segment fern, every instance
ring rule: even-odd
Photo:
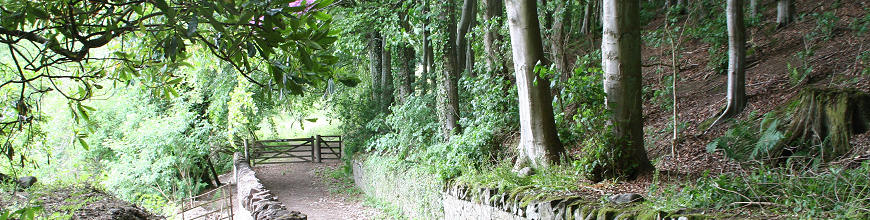
[[[707,151],[712,153],[718,150],[722,150],[726,157],[739,161],[761,159],[765,156],[779,144],[781,140],[785,138],[784,134],[777,129],[779,124],[779,119],[775,119],[772,114],[767,113],[760,124],[756,124],[751,121],[739,121],[722,136],[715,139],[706,146]],[[754,113],[748,118],[755,118]]]

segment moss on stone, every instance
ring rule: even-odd
[[[618,210],[617,209],[607,208],[602,208],[598,210],[597,219],[600,220],[610,220],[615,218],[618,212]]]

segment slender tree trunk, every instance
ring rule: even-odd
[[[521,139],[519,148],[528,158],[533,167],[546,167],[559,161],[559,157],[563,154],[564,150],[558,137],[555,125],[551,97],[549,91],[548,79],[542,78],[534,72],[535,65],[539,62],[545,62],[542,42],[535,0],[507,0],[506,4],[511,40],[519,101],[519,107]]]
[[[382,54],[383,46],[381,37],[379,32],[374,32],[370,34],[368,49],[369,47],[369,51],[368,55],[370,63],[371,85],[372,94],[372,98],[376,103],[380,103],[381,93],[381,87],[382,83],[381,79],[382,69]]]
[[[750,16],[751,18],[755,18],[758,14],[758,0],[750,0]]]
[[[457,45],[457,33],[455,24],[454,6],[452,1],[446,1],[447,7],[443,15],[447,21],[448,37],[444,47],[444,71],[441,84],[443,94],[447,96],[442,100],[444,100],[443,122],[445,137],[449,138],[451,135],[460,131],[460,127],[458,123],[459,115],[459,110],[458,81],[460,73]]]
[[[457,59],[459,62],[457,67],[461,71],[466,71],[467,54],[468,46],[467,48],[468,40],[466,35],[470,29],[473,21],[476,7],[476,0],[464,0],[460,22],[459,22],[456,33],[456,44],[455,48],[457,51]]]
[[[778,27],[783,27],[791,23],[793,16],[794,11],[793,8],[792,0],[779,0],[777,4],[777,23]]]
[[[566,25],[571,25],[567,21],[571,18],[570,9],[569,11],[565,1],[555,1],[556,6],[551,31],[551,53],[553,57],[552,59],[554,63],[556,72],[558,73],[558,82],[552,89],[552,93],[558,98],[559,108],[560,111],[565,111],[565,106],[561,94],[563,84],[568,78],[570,73],[566,49]]]
[[[422,81],[423,93],[425,94],[427,90],[431,87],[430,80],[433,78],[432,75],[434,71],[434,53],[431,40],[427,39],[423,42],[425,43],[423,50],[424,49],[424,73],[420,80]],[[429,34],[428,31],[426,31],[427,38]]]
[[[497,41],[500,37],[498,33],[498,29],[502,25],[496,24],[496,25],[488,27],[484,36],[484,47],[487,57],[485,58],[487,73],[494,73],[496,70],[497,57],[500,56],[496,50]],[[498,21],[497,18],[502,16],[504,8],[503,5],[503,0],[486,0],[486,9],[484,13],[484,20],[490,23]]]
[[[606,107],[610,114],[610,123],[613,135],[610,143],[612,148],[611,158],[606,160],[614,162],[608,166],[600,167],[594,170],[593,179],[621,176],[633,178],[642,172],[648,171],[653,169],[644,149],[641,91],[642,82],[641,63],[641,45],[639,17],[639,1],[605,0],[602,6],[603,10],[602,19],[603,27],[602,48],[602,67],[605,75],[604,88],[606,95]]]
[[[423,42],[422,51],[423,55],[422,59],[423,67],[423,71],[418,83],[421,88],[422,94],[426,94],[428,89],[429,85],[428,81],[430,77],[430,73],[433,71],[432,66],[432,58],[433,53],[431,49],[429,37],[429,31],[428,29],[430,24],[427,16],[423,23]],[[424,0],[424,13],[428,13],[429,9],[428,0]]]
[[[392,104],[394,100],[393,92],[394,88],[392,70],[392,65],[391,67],[392,59],[392,55],[388,45],[384,39],[382,59],[383,63],[382,76],[381,82],[383,91],[382,92],[383,101],[382,99],[382,107],[385,112],[389,111],[389,108]]]
[[[216,185],[214,186],[221,186],[222,184],[219,179],[218,175],[210,158],[212,156],[208,155],[210,156],[206,156],[207,165],[208,165],[210,171],[213,176],[213,179]]]
[[[726,118],[737,115],[744,109],[746,104],[745,85],[745,30],[742,6],[744,0],[728,0],[727,11],[727,24],[729,40],[729,49],[727,103],[726,109],[724,114]]]
[[[421,76],[418,80],[417,84],[421,89],[425,95],[428,85],[428,79],[430,70],[429,65],[429,49],[428,51],[429,44],[428,35],[428,31],[424,31],[423,35],[422,58],[421,63],[422,61],[422,72]],[[424,28],[425,30],[425,25]]]
[[[571,18],[570,10],[568,10],[565,2],[561,1],[556,1],[556,11],[552,27],[551,41],[551,51],[553,55],[553,61],[556,69],[559,73],[560,78],[558,79],[562,82],[567,79],[567,75],[569,71],[568,60],[566,48],[566,43],[565,39],[566,33],[565,29],[566,25],[571,25],[566,22]]]
[[[473,48],[473,36],[471,37],[467,37],[466,41],[465,58],[465,70],[472,78],[477,76],[474,71],[475,60],[475,56]],[[477,23],[476,18],[477,11],[475,6],[472,20],[468,27],[469,31],[472,30]]]
[[[465,71],[472,77],[477,77],[476,72],[475,74],[473,70],[474,68],[474,64],[475,60],[473,48],[471,43],[468,43],[466,47],[465,54],[466,59],[465,60]]]
[[[594,4],[593,1],[598,1],[596,0],[587,0],[584,8],[584,12],[583,19],[580,31],[581,34],[587,34],[589,33],[591,24],[590,25],[591,20],[590,20],[594,9],[593,8]]]
[[[399,98],[402,103],[404,103],[407,97],[412,94],[412,83],[414,80],[414,66],[413,61],[415,52],[412,47],[408,46],[405,42],[397,48],[399,49],[398,53],[400,57],[399,78]]]

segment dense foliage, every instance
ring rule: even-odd
[[[178,201],[220,184],[216,176],[229,171],[231,154],[241,151],[241,140],[314,134],[303,126],[317,122],[332,127],[320,129],[342,134],[347,164],[355,157],[376,158],[368,166],[412,170],[414,175],[436,176],[425,181],[497,188],[514,194],[530,192],[524,203],[552,195],[564,195],[616,185],[628,179],[603,180],[602,170],[615,170],[621,176],[619,156],[626,152],[614,136],[612,116],[619,111],[608,111],[605,81],[613,79],[603,71],[601,8],[599,1],[542,1],[536,7],[545,55],[534,66],[534,85],[546,85],[558,140],[565,150],[551,168],[526,167],[520,141],[520,105],[523,101],[512,55],[509,22],[500,1],[371,0],[363,1],[297,0],[180,1],[176,0],[58,1],[0,0],[0,168],[0,172],[12,176],[36,175],[44,185],[91,184],[155,212],[172,213]],[[642,1],[638,21],[645,26],[641,37],[644,49],[656,53],[642,58],[642,124],[648,130],[643,143],[657,166],[673,166],[688,157],[675,152],[679,144],[696,144],[688,156],[735,167],[722,174],[668,172],[647,174],[652,180],[644,207],[667,211],[769,206],[774,213],[794,216],[867,218],[868,162],[843,166],[790,158],[770,163],[772,149],[781,147],[790,134],[780,129],[785,121],[758,110],[769,106],[754,106],[753,113],[736,115],[713,138],[708,132],[717,120],[685,120],[678,94],[707,93],[722,88],[698,89],[707,85],[678,85],[688,80],[701,84],[723,79],[728,71],[729,41],[726,7],[721,1],[703,0],[681,5],[673,1]],[[782,60],[782,77],[750,84],[759,88],[786,81],[792,89],[810,85],[822,77],[815,64],[830,58],[817,56],[829,48],[819,46],[847,33],[865,37],[870,27],[870,14],[849,19],[837,17],[838,1],[833,6],[819,6],[795,17],[808,28],[797,43],[778,45],[776,32],[782,30],[762,13],[747,18],[746,27],[753,31],[745,49],[754,65],[768,53],[790,52]],[[870,75],[870,55],[861,41],[855,59],[847,65],[863,77]],[[0,215],[26,216],[40,208],[23,205],[12,212],[0,211]],[[669,157],[662,153],[662,133],[672,133]],[[675,184],[659,180],[668,175],[691,179]],[[796,151],[783,157],[810,157],[815,155]],[[457,118],[455,128],[448,128],[447,115]],[[695,135],[685,132],[692,122]],[[754,95],[769,95],[766,89]],[[455,76],[456,88],[449,88]]]

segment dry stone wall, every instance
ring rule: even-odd
[[[382,202],[392,204],[409,219],[444,219],[441,201],[443,184],[434,177],[421,169],[407,166],[391,164],[393,162],[377,159],[371,160],[356,160],[352,163],[354,182],[366,195],[376,198]]]
[[[524,202],[524,195],[511,194],[488,188],[470,188],[464,185],[454,185],[448,187],[437,181],[419,181],[426,178],[416,175],[408,175],[414,168],[401,167],[393,169],[385,169],[383,164],[371,161],[369,156],[353,160],[353,173],[355,184],[367,195],[393,204],[407,217],[411,219],[483,219],[518,220],[524,219],[559,220],[601,220],[624,219],[677,219],[681,220],[706,219],[710,216],[684,213],[668,213],[644,208],[635,203],[623,204],[601,203],[598,198],[582,197],[565,197],[543,201]],[[425,186],[428,184],[442,184],[437,186]],[[421,206],[421,204],[435,204],[428,206]],[[425,196],[433,194],[439,196]]]
[[[236,181],[236,188],[238,204],[250,214],[252,219],[259,220],[306,220],[307,216],[297,211],[290,211],[272,195],[270,191],[265,188],[256,176],[254,171],[251,167],[249,161],[240,153],[234,153],[234,177]]]

